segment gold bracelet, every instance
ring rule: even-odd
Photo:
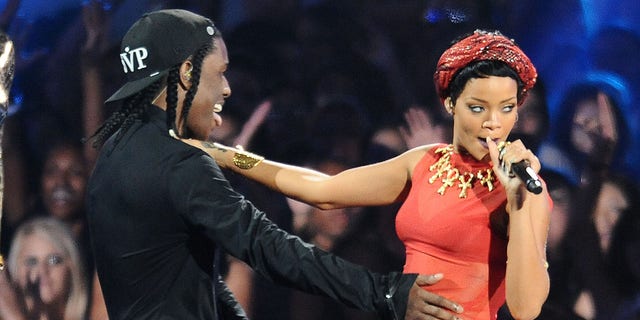
[[[242,147],[238,145],[233,157],[233,162],[235,166],[241,169],[245,170],[250,169],[254,167],[264,160],[264,157],[255,154],[244,150]]]
[[[3,271],[5,267],[4,260],[3,256],[0,253],[0,271]]]

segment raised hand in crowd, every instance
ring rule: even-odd
[[[433,121],[432,116],[427,113],[422,106],[418,106],[416,105],[409,108],[404,114],[404,118],[406,122],[406,126],[400,126],[399,129],[401,135],[406,144],[408,149],[411,149],[420,146],[440,142],[446,140],[446,127],[442,124]]]
[[[244,124],[239,134],[234,140],[234,145],[240,145],[249,148],[252,139],[255,134],[266,119],[268,115],[271,110],[272,101],[266,100],[258,105],[249,118]]]

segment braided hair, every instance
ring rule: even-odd
[[[213,49],[212,45],[208,44],[198,50],[191,60],[193,65],[193,69],[191,72],[191,85],[185,96],[182,107],[182,111],[180,117],[179,122],[185,124],[192,105],[193,100],[198,90],[203,60]],[[169,104],[167,109],[174,109],[168,114],[167,121],[168,128],[173,128],[175,125],[175,111],[177,103]],[[190,134],[188,127],[184,125],[181,127],[187,132],[179,132],[177,136],[189,136]],[[177,90],[172,92],[168,92],[168,96],[173,94],[177,94]],[[178,75],[176,72],[175,78],[175,82],[177,85],[177,79]],[[169,83],[171,83],[172,79],[170,74]]]
[[[180,136],[184,135],[184,132],[177,133],[175,124],[178,99],[177,90],[179,79],[179,73],[180,63],[170,68],[166,77],[158,80],[139,92],[125,99],[118,110],[113,113],[97,130],[88,140],[93,139],[92,147],[97,148],[103,145],[106,140],[117,131],[115,142],[117,143],[130,127],[138,120],[142,119],[145,111],[153,102],[162,89],[165,82],[167,86],[166,108],[167,118],[167,129],[176,133]],[[186,94],[180,118],[181,123],[185,123],[198,87],[202,68],[202,63],[204,59],[214,48],[211,44],[205,44],[198,49],[190,59],[193,66],[191,81],[191,85]]]

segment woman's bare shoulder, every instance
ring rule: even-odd
[[[407,150],[404,154],[414,157],[422,158],[425,154],[429,152],[433,149],[442,146],[442,144],[440,143],[435,143],[433,144],[429,144],[420,146]]]
[[[421,159],[422,160],[424,156],[432,150],[432,149],[440,147],[442,144],[435,143],[437,144],[431,144],[419,146],[411,149],[402,154],[403,162],[411,173]]]

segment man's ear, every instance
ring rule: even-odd
[[[190,60],[186,60],[181,64],[180,69],[179,85],[185,90],[187,90],[190,88],[191,84],[193,65]]]

